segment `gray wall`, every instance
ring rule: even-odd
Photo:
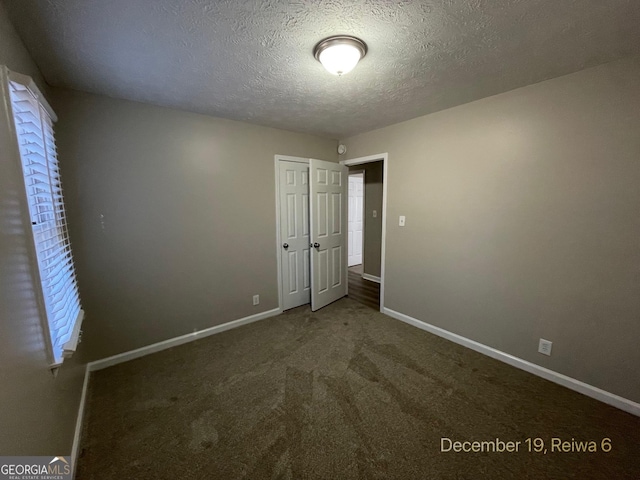
[[[60,118],[57,129],[58,145],[66,189],[67,207],[81,296],[86,315],[83,337],[85,360],[102,358],[278,307],[277,283],[274,154],[280,154],[337,160],[336,141],[136,103],[54,88],[53,105]],[[252,306],[252,295],[260,294],[260,305]]]
[[[352,158],[388,151],[388,206],[385,301],[387,307],[635,401],[640,401],[640,382],[638,378],[640,320],[640,58],[633,58],[569,75],[343,140]],[[536,353],[540,336],[554,342],[551,358]],[[398,215],[406,215],[406,227],[398,227]]]
[[[381,250],[382,228],[383,183],[383,162],[373,162],[365,164],[353,166],[349,168],[350,172],[365,171],[364,177],[365,181],[364,190],[365,197],[364,208],[364,236],[363,261],[364,273],[378,277],[381,275]],[[377,218],[373,217],[373,210],[377,211]]]
[[[21,168],[19,162],[9,154],[14,137],[9,132],[7,123],[9,119],[4,115],[0,115],[0,455],[39,455],[70,454],[74,428],[82,384],[83,370],[74,359],[65,362],[56,378],[49,372],[41,320],[44,316],[39,307],[36,292],[40,288],[33,274],[32,244]],[[19,73],[32,75],[45,94],[46,87],[39,72],[7,18],[3,7],[0,3],[0,63]]]
[[[10,21],[4,6],[0,1],[0,65],[6,65],[12,70],[22,74],[31,76],[46,97],[49,92],[48,87],[37,66],[34,62]]]

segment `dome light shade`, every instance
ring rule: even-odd
[[[330,73],[340,76],[351,71],[366,54],[367,50],[367,46],[362,40],[349,36],[340,35],[327,38],[318,43],[314,49],[314,56]]]

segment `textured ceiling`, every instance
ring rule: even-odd
[[[640,54],[640,0],[483,0],[379,1],[303,0],[299,1],[253,0],[4,0],[10,16],[49,84],[296,131],[337,138],[370,130],[634,54]],[[353,72],[343,77],[332,76],[313,58],[312,49],[318,41],[333,34],[352,34],[366,41],[370,51]]]

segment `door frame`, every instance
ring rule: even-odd
[[[282,252],[281,229],[280,204],[280,187],[279,183],[280,177],[279,173],[280,161],[284,161],[300,163],[309,165],[309,158],[296,157],[276,154],[274,157],[275,181],[275,191],[276,223],[276,242],[277,264],[278,299],[278,309],[282,312],[284,303],[282,287]]]
[[[339,163],[348,167],[350,166],[359,165],[381,161],[383,162],[383,179],[382,220],[381,257],[380,288],[380,311],[384,313],[385,271],[386,243],[387,204],[388,174],[388,153],[382,153],[346,160],[341,160]],[[364,271],[364,258],[363,260],[363,273]]]

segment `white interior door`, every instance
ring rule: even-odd
[[[309,191],[309,163],[279,160],[280,234],[282,254],[281,258],[283,309],[288,309],[309,303],[311,299],[310,248]]]
[[[311,248],[311,310],[315,311],[342,297],[347,294],[347,196],[348,170],[346,166],[330,162],[311,159],[309,166],[310,206],[310,231],[313,248]]]
[[[349,174],[349,181],[348,196],[349,200],[348,209],[348,267],[362,264],[363,244],[363,215],[364,193],[364,173]]]

